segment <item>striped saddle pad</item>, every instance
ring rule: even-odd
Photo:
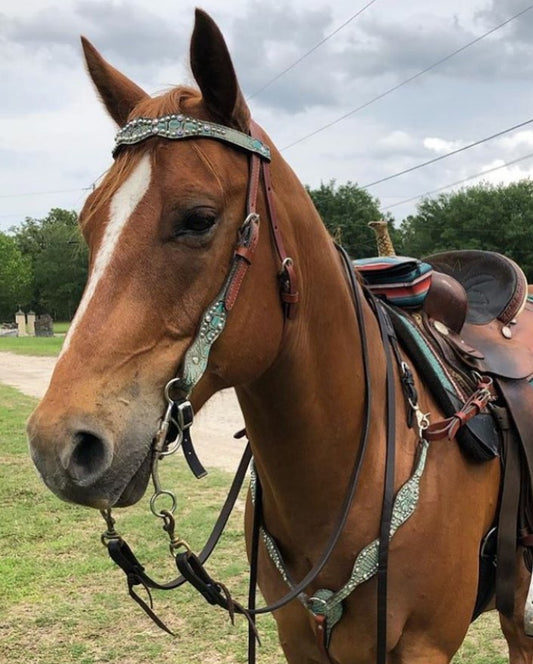
[[[430,287],[433,270],[432,265],[414,258],[398,256],[384,256],[352,260],[353,269],[359,274],[367,288],[375,295],[385,300],[392,305],[404,308],[416,308],[422,305]]]

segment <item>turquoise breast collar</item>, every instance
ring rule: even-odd
[[[269,147],[259,139],[234,129],[208,121],[200,120],[180,114],[173,114],[155,118],[140,117],[132,120],[119,130],[115,138],[115,147],[113,151],[115,157],[120,147],[139,143],[151,137],[159,137],[174,140],[202,137],[210,138],[229,143],[248,152],[256,153],[262,158],[270,161],[271,156]]]

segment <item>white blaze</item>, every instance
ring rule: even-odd
[[[61,355],[67,350],[74,332],[84,315],[99,283],[111,262],[122,233],[129,220],[147,191],[149,187],[151,178],[151,163],[148,155],[144,155],[135,169],[128,178],[115,193],[110,204],[110,216],[98,252],[94,261],[93,269],[82,299],[63,345]]]

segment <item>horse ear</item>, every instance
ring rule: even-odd
[[[109,64],[86,38],[82,36],[81,40],[88,71],[103,102],[111,116],[120,127],[125,124],[131,111],[142,99],[149,95],[133,82]]]
[[[248,131],[250,122],[250,113],[238,84],[235,72],[228,49],[223,36],[218,27],[208,14],[196,8],[195,17],[195,23],[190,46],[190,59],[192,72],[201,90],[204,103],[211,114],[224,123],[246,132]]]

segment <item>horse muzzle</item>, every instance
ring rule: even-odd
[[[66,421],[47,422],[38,408],[30,418],[27,427],[31,456],[45,484],[59,497],[64,500],[100,509],[106,509],[113,506],[125,506],[137,502],[143,495],[149,479],[152,459],[150,435],[140,437],[139,431],[122,433],[119,440],[90,418],[72,418]]]

